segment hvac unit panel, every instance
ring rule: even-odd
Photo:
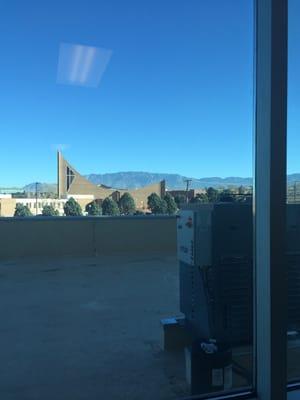
[[[195,235],[195,231],[194,227],[195,223],[195,216],[193,212],[189,210],[186,210],[181,212],[177,220],[177,237],[178,241],[177,252],[178,260],[188,265],[194,265],[195,252],[194,251]]]
[[[186,264],[202,266],[211,264],[211,214],[212,206],[204,205],[199,211],[195,212],[192,210],[182,210],[177,220],[177,243],[178,241],[177,252],[178,260]]]

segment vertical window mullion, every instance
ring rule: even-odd
[[[255,119],[255,172],[254,209],[255,281],[256,322],[255,326],[256,350],[256,386],[259,399],[266,400],[281,400],[286,399],[286,348],[287,292],[285,256],[286,222],[286,131],[287,109],[287,0],[256,0],[256,85],[255,102],[256,106]]]

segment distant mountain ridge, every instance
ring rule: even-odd
[[[184,180],[188,179],[192,179],[190,187],[193,188],[204,188],[208,186],[226,186],[233,185],[237,186],[244,185],[251,185],[252,179],[248,178],[231,177],[225,178],[214,177],[210,178],[191,178],[177,174],[161,173],[154,173],[134,171],[124,172],[100,174],[92,174],[86,175],[86,178],[95,184],[102,184],[117,188],[130,188],[128,189],[139,188],[162,180],[166,180],[166,187],[169,189],[183,189],[187,186]]]
[[[138,188],[155,183],[162,180],[166,180],[166,186],[168,190],[181,189],[185,189],[186,186],[185,179],[193,179],[189,187],[196,189],[210,187],[221,188],[233,186],[248,186],[252,185],[252,178],[248,177],[230,177],[222,178],[218,177],[196,178],[191,178],[177,174],[161,173],[155,173],[135,171],[130,171],[126,172],[122,172],[99,174],[89,174],[84,176],[93,183],[98,185],[102,184],[114,188],[126,188],[131,189]],[[39,192],[56,192],[57,185],[54,183],[41,183],[39,186]],[[296,182],[300,182],[300,173],[295,173],[287,176],[288,184],[292,184]],[[23,190],[29,192],[35,192],[35,182],[24,186]]]
[[[50,193],[56,193],[57,191],[57,184],[53,183],[38,183],[38,188],[37,186],[38,192],[45,193],[49,192]],[[36,183],[31,183],[27,185],[20,189],[26,192],[35,193],[36,189]]]

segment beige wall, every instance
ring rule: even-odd
[[[84,178],[76,175],[67,193],[68,197],[74,195],[74,197],[79,203],[83,209],[84,212],[85,206],[93,200],[78,199],[75,195],[93,195],[95,199],[99,199],[103,200],[107,197],[112,197],[117,190],[121,196],[126,192],[131,194],[135,202],[136,208],[142,210],[147,210],[148,206],[147,205],[148,196],[149,196],[153,193],[155,193],[161,197],[163,197],[165,193],[165,183],[164,181],[156,183],[141,188],[135,189],[107,189],[94,185],[89,182]]]
[[[33,215],[36,215],[36,198],[0,198],[0,217],[10,217],[14,216],[16,206],[17,202],[27,206]],[[41,214],[44,206],[50,204],[58,211],[60,215],[64,215],[64,208],[63,210],[64,205],[67,200],[65,199],[40,198],[39,198],[37,204],[38,205],[37,214]]]
[[[134,190],[128,190],[128,191],[132,196],[135,202],[136,208],[138,209],[145,210],[149,209],[147,204],[148,200],[148,196],[149,196],[153,193],[155,193],[161,197],[164,197],[165,193],[165,181],[161,181],[161,182],[156,183]],[[121,191],[121,195],[123,194]]]
[[[87,198],[77,198],[74,194],[74,198],[73,196],[71,196],[68,198],[73,197],[80,206],[82,210],[82,211],[84,214],[84,216],[86,212],[85,211],[87,204],[90,204],[95,199]]]
[[[45,217],[17,218],[0,218],[0,259],[5,259],[32,256],[51,256],[56,257],[68,255],[77,256],[107,255],[121,253],[135,253],[139,254],[155,252],[176,253],[176,217],[137,216],[135,217],[67,217],[49,218]]]
[[[13,216],[15,211],[16,204],[16,200],[13,198],[0,198],[0,217],[2,216],[6,217],[7,216]]]

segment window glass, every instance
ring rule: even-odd
[[[253,301],[252,200],[253,66],[253,0],[80,0],[24,1],[11,0],[0,5],[0,40],[2,55],[0,81],[0,131],[4,132],[0,162],[0,187],[9,187],[12,197],[4,200],[0,197],[1,216],[13,217],[18,203],[25,198],[32,213],[19,206],[19,216],[36,215],[20,241],[12,221],[14,254],[5,253],[9,259],[19,253],[42,258],[34,266],[21,257],[25,279],[16,288],[12,282],[19,272],[18,265],[2,274],[11,274],[13,291],[0,280],[0,292],[7,296],[0,309],[6,316],[5,353],[1,354],[0,387],[4,389],[3,398],[72,399],[178,399],[193,395],[246,389],[252,386]],[[298,199],[297,184],[290,189],[290,196]],[[42,206],[54,205],[45,209],[50,218],[41,218]],[[49,222],[56,210],[65,215]],[[0,250],[0,258],[9,247],[4,243]],[[11,304],[11,313],[3,307]]]
[[[298,18],[300,14],[300,5],[298,1],[289,0],[289,21],[288,44],[289,57],[288,62],[288,106],[287,157],[287,233],[286,250],[288,289],[288,319],[287,342],[287,375],[289,383],[295,382],[300,380],[300,365],[299,361],[300,349],[299,345],[300,341],[300,197],[299,184],[300,182],[298,149],[300,145],[299,132],[300,82],[299,78],[300,60],[299,55],[300,47],[299,45],[300,33]]]

